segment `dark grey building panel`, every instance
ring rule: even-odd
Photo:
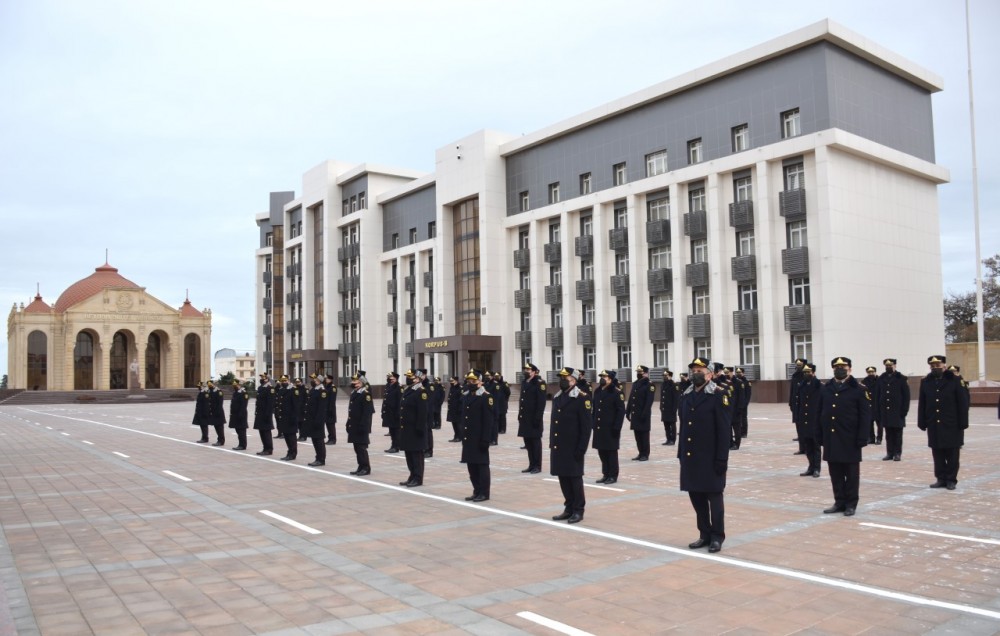
[[[417,228],[417,242],[428,239],[428,224],[436,220],[436,187],[432,185],[415,192],[406,194],[383,205],[383,250],[393,250],[392,241],[393,234],[399,234],[399,246],[404,246],[410,244],[409,232],[411,228]]]
[[[259,247],[263,248],[267,246],[266,239],[266,235],[272,231],[272,226],[283,224],[283,207],[295,198],[294,191],[270,192],[269,211],[269,222],[259,225]]]
[[[341,186],[341,198],[349,200],[352,196],[356,196],[362,193],[366,193],[366,197],[367,199],[368,187],[368,174],[363,174],[358,177],[346,183]]]

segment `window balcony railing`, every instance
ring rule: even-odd
[[[611,323],[611,342],[619,344],[627,344],[631,342],[631,321],[617,321]]]
[[[563,347],[563,328],[558,327],[556,328],[546,328],[545,333],[545,346],[550,347],[556,347],[560,348]]]
[[[583,235],[575,238],[575,245],[574,252],[576,256],[583,258],[589,258],[593,257],[593,235]]]
[[[650,294],[655,294],[672,293],[673,289],[672,269],[660,268],[658,269],[652,269],[647,271],[647,289]]]
[[[784,322],[785,330],[794,333],[811,332],[811,305],[794,305],[784,307]]]
[[[683,217],[684,233],[691,238],[705,238],[707,235],[707,213],[703,210],[699,210],[694,212],[686,213]]]
[[[646,227],[646,238],[648,244],[657,246],[669,243],[671,239],[670,227],[670,223],[669,219],[661,219],[647,222]]]
[[[754,217],[753,204],[752,200],[733,202],[729,206],[729,220],[730,226],[739,231],[752,229],[754,225]]]
[[[742,256],[732,257],[731,262],[732,280],[738,282],[744,282],[751,281],[756,279],[756,259],[755,255]]]
[[[790,276],[802,276],[809,273],[808,247],[800,247],[796,248],[790,248],[782,250],[782,273]]]
[[[711,318],[710,314],[696,314],[688,316],[687,325],[687,334],[689,338],[694,338],[699,339],[711,337]]]
[[[616,275],[610,277],[611,292],[614,297],[625,297],[629,296],[630,290],[630,277],[627,275]]]
[[[685,270],[687,286],[691,287],[703,287],[709,285],[709,270],[707,261],[700,263],[695,263],[687,264]]]
[[[530,250],[526,248],[513,251],[513,261],[515,269],[528,269],[530,266]]]
[[[609,248],[617,252],[624,252],[628,251],[628,228],[614,228],[609,230]]]
[[[580,301],[590,301],[594,299],[594,281],[590,279],[576,281],[576,299]]]
[[[546,304],[557,306],[562,304],[562,284],[554,285],[545,286],[544,291],[544,300]]]
[[[788,220],[796,220],[806,218],[806,204],[805,189],[783,191],[779,193],[779,209],[780,215]]]
[[[561,242],[551,242],[543,245],[543,259],[545,263],[553,264],[557,264],[561,263]]]
[[[577,344],[584,346],[596,346],[596,325],[577,325]]]
[[[754,335],[759,333],[758,310],[737,310],[733,312],[733,333],[736,335]]]
[[[529,309],[531,306],[531,289],[519,289],[514,291],[514,307],[520,309]]]
[[[659,318],[653,318],[649,319],[649,334],[651,342],[660,343],[669,343],[674,342],[674,318],[661,317]]]

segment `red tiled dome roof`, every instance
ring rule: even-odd
[[[75,283],[66,289],[59,297],[54,306],[54,310],[61,313],[76,304],[83,301],[102,291],[106,287],[139,287],[138,285],[119,275],[117,269],[107,263],[95,269],[95,273]]]
[[[25,313],[48,313],[52,311],[52,308],[42,300],[40,293],[38,293],[35,298],[24,310]]]
[[[180,313],[181,317],[186,318],[194,317],[199,318],[205,317],[203,313],[195,308],[191,303],[189,299],[185,299],[184,303],[180,309]]]

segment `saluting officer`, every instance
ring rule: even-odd
[[[249,397],[245,389],[238,380],[233,379],[232,385],[234,390],[230,405],[229,427],[235,430],[238,437],[238,445],[232,450],[245,450],[247,443],[246,431],[248,426],[248,416],[247,411]]]
[[[572,368],[565,367],[559,371],[559,392],[554,395],[549,437],[550,459],[550,474],[558,477],[564,500],[564,510],[562,514],[554,516],[553,520],[567,520],[571,525],[583,520],[586,501],[583,487],[584,459],[589,445],[592,428],[591,399],[577,387]]]
[[[390,448],[385,449],[385,453],[399,453],[399,447],[400,406],[401,390],[398,382],[399,374],[394,371],[390,371],[386,377],[385,393],[381,407],[382,426],[388,429],[390,440]]]
[[[887,453],[882,461],[901,461],[901,457],[903,438],[903,430],[910,405],[910,391],[906,376],[896,371],[896,358],[886,358],[883,362],[886,371],[880,375],[876,383],[875,392],[872,396],[876,406],[874,416],[880,430],[885,430],[886,449]]]
[[[192,424],[199,427],[201,432],[201,436],[197,443],[208,443],[208,427],[211,422],[211,404],[208,389],[204,382],[199,382],[199,391],[196,397],[196,404]]]
[[[278,393],[279,417],[281,435],[286,444],[286,455],[279,459],[283,461],[291,461],[297,459],[298,433],[299,427],[304,416],[305,398],[305,389],[302,385],[302,378],[295,378],[292,386],[288,386],[287,377],[282,375],[284,381]]]
[[[509,401],[511,393],[510,386],[501,373],[497,372],[494,377],[499,392],[495,395],[497,427],[498,434],[506,434],[507,428],[507,424],[506,419],[509,407]]]
[[[733,367],[729,366],[723,366],[723,381],[730,392],[730,400],[732,412],[731,423],[731,446],[730,450],[739,450],[742,438],[741,433],[741,405],[744,399],[743,393],[744,389],[742,382],[733,374]]]
[[[797,399],[795,393],[802,381],[803,377],[803,369],[808,361],[804,358],[798,358],[794,361],[795,365],[795,370],[790,378],[789,395],[788,405],[790,411],[794,416],[796,400]],[[794,454],[805,454],[804,447],[797,433],[794,441],[798,442],[798,451]]]
[[[398,443],[400,448],[405,454],[407,466],[410,472],[408,479],[399,484],[408,487],[415,487],[423,485],[425,452],[427,447],[427,418],[428,394],[414,370],[410,369],[405,372],[406,386],[401,395],[399,415],[400,426]]]
[[[585,369],[577,369],[577,383],[576,385],[579,390],[591,396],[593,393],[592,387],[586,377],[586,373]]]
[[[539,376],[538,367],[531,363],[524,364],[525,378],[522,383],[519,401],[518,424],[518,436],[523,438],[528,457],[528,467],[520,472],[524,473],[537,474],[541,472],[542,464],[542,454],[541,439],[544,432],[544,415],[547,399],[546,384]]]
[[[929,487],[954,490],[957,484],[961,448],[964,443],[964,432],[969,426],[969,393],[965,382],[951,370],[945,369],[946,358],[942,355],[928,357],[930,373],[921,380],[918,402],[918,427],[926,432],[934,463],[935,482]]]
[[[314,372],[310,377],[312,386],[305,404],[306,409],[303,423],[301,427],[301,433],[306,437],[312,439],[315,453],[315,459],[307,465],[315,467],[325,465],[326,451],[324,440],[324,430],[326,419],[328,394],[321,379]],[[288,437],[294,438],[294,433]],[[364,372],[358,371],[362,376]]]
[[[633,431],[638,453],[632,461],[649,461],[650,447],[651,410],[655,398],[655,386],[650,381],[648,375],[648,367],[640,365],[635,368],[637,379],[633,384],[626,406],[626,417],[630,422],[630,427]]]
[[[744,439],[748,437],[748,411],[752,396],[752,383],[750,379],[746,377],[743,367],[737,367],[735,371],[737,380],[741,382],[743,386],[743,390],[739,413],[740,415],[740,437]]]
[[[815,377],[813,364],[807,363],[802,367],[803,379],[798,385],[796,395],[796,408],[793,416],[798,431],[798,435],[803,445],[808,463],[807,468],[800,476],[820,477],[821,453],[821,444],[822,438],[817,438],[816,424],[819,420],[820,410],[820,393],[823,387],[822,383]]]
[[[466,387],[461,393],[461,410],[462,416],[461,425],[462,445],[461,462],[466,463],[474,494],[465,498],[466,501],[480,502],[489,500],[491,483],[489,461],[489,450],[495,431],[496,421],[494,411],[496,405],[494,398],[485,388],[482,373],[472,369],[465,375]]]
[[[854,516],[859,497],[860,463],[862,459],[862,450],[868,443],[869,426],[872,416],[871,396],[863,385],[851,376],[851,359],[846,357],[836,357],[831,362],[834,378],[825,384],[820,394],[820,417],[813,432],[822,440],[823,458],[827,463],[835,500],[834,505],[824,510],[826,514],[841,512],[846,516]]]
[[[220,389],[216,387],[213,381],[209,380],[207,384],[208,388],[211,414],[210,419],[216,433],[217,439],[211,446],[223,446],[225,442],[225,429],[226,419],[224,405],[224,395]]]
[[[617,382],[616,371],[602,370],[599,375],[599,381],[593,396],[593,438],[592,447],[598,451],[602,469],[602,477],[595,481],[602,484],[612,484],[617,482],[619,475],[619,459],[620,437],[625,415],[625,396]]]
[[[291,388],[289,385],[289,379],[287,375],[282,375],[279,379],[279,383],[276,389],[274,410],[276,422],[277,436],[280,440],[285,438],[285,424],[287,420],[290,424],[294,418]]]
[[[866,375],[861,381],[874,399],[876,395],[875,389],[878,379],[877,368],[869,365],[866,369]],[[874,419],[871,424],[871,428],[869,436],[869,444],[881,444],[883,436],[883,429],[881,424],[877,424]],[[875,409],[873,409],[873,417],[875,414]]]
[[[426,449],[425,447],[424,458],[432,458],[434,448],[432,412],[434,402],[436,401],[434,388],[430,381],[426,368],[416,369],[418,379],[425,391],[428,399],[426,412],[425,433]]]
[[[371,427],[374,410],[371,393],[363,371],[357,371],[351,378],[352,393],[350,394],[348,408],[348,418],[345,426],[348,438],[348,443],[353,444],[358,466],[356,470],[349,472],[353,475],[362,476],[369,475],[371,471],[368,449],[370,442]]]
[[[273,443],[272,439],[274,403],[276,390],[270,383],[269,377],[266,373],[260,375],[260,381],[256,392],[254,429],[259,432],[263,448],[257,455],[267,456],[273,454]]]
[[[447,399],[447,406],[446,417],[447,421],[451,423],[453,428],[453,438],[448,442],[456,443],[461,442],[461,432],[460,432],[462,412],[462,387],[457,376],[450,376],[449,381],[449,387]]]
[[[327,410],[325,420],[327,435],[326,445],[336,445],[336,427],[337,417],[336,402],[338,395],[338,389],[334,382],[334,376],[326,373],[324,381],[324,387],[327,393]]]
[[[676,437],[677,429],[676,425],[677,419],[677,409],[679,393],[679,387],[673,380],[673,372],[666,368],[663,373],[663,382],[661,387],[660,408],[661,421],[664,425],[665,437],[665,441],[662,445],[670,446],[676,444]]]
[[[695,358],[689,365],[691,385],[680,397],[680,425],[677,456],[680,461],[680,490],[687,491],[696,516],[699,538],[688,546],[691,550],[707,546],[709,552],[719,552],[725,539],[724,508],[724,493],[730,446],[732,409],[728,391],[714,382],[714,365],[706,359]]]

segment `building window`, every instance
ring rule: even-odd
[[[688,164],[696,164],[702,161],[702,138],[696,138],[687,142],[688,158]]]
[[[558,222],[552,222],[548,224],[549,243],[561,243],[561,224]]]
[[[750,176],[745,177],[734,180],[734,196],[736,202],[742,202],[752,200],[753,193],[752,180]]]
[[[664,294],[652,297],[651,296],[650,305],[651,318],[673,318],[672,294]]]
[[[689,212],[696,212],[705,211],[706,207],[706,196],[704,187],[697,187],[689,190],[688,196],[689,200]]]
[[[529,231],[527,227],[519,228],[518,237],[518,241],[519,249],[528,249],[529,245]]]
[[[797,108],[781,113],[782,134],[783,138],[789,138],[797,136],[801,134],[800,121],[800,110]]]
[[[755,239],[753,230],[747,230],[736,233],[737,249],[737,256],[749,256],[755,254]]]
[[[670,269],[671,254],[669,245],[664,245],[650,248],[648,252],[649,256],[649,270],[664,269]]]
[[[350,213],[350,206],[349,199],[344,198],[342,204],[342,215],[346,215]]]
[[[653,366],[660,368],[666,368],[669,366],[668,345],[664,343],[653,343]]]
[[[586,195],[592,193],[592,184],[591,173],[588,172],[580,175],[579,179],[580,191],[580,195]]]
[[[561,266],[555,266],[555,265],[550,268],[550,285],[562,285],[561,276]]]
[[[551,322],[553,328],[562,328],[563,326],[562,310],[561,306],[556,306],[551,308]]]
[[[646,176],[649,177],[655,176],[667,172],[667,150],[662,150],[657,152],[646,155]]]
[[[632,367],[632,356],[631,347],[628,345],[618,345],[618,362],[619,368],[628,369]]]
[[[699,315],[710,314],[710,308],[709,289],[697,289],[692,291],[692,297],[694,310],[694,314]]]
[[[399,239],[399,234],[397,233],[393,233],[391,239],[391,245],[392,249],[400,248],[398,247],[400,246]]]
[[[789,248],[799,248],[807,246],[807,226],[806,221],[795,221],[787,224],[787,244]]]
[[[740,363],[743,365],[756,365],[760,364],[760,348],[759,337],[741,339],[741,354]]]
[[[581,260],[581,280],[593,280],[593,261],[589,260]]]
[[[595,309],[593,304],[586,303],[582,305],[582,319],[584,325],[595,325]]]
[[[521,361],[522,369],[526,365],[532,363],[532,358],[530,350],[521,350]]]
[[[702,340],[694,340],[695,356],[707,360],[711,360],[711,341],[707,338]]]
[[[812,340],[811,333],[804,334],[796,334],[792,336],[792,346],[793,358],[811,359],[813,354],[812,349]]]
[[[353,195],[355,196],[350,197],[350,210],[352,213],[358,211],[358,199],[357,195]]]
[[[749,129],[748,124],[741,124],[741,125],[733,127],[731,131],[732,147],[732,152],[740,152],[749,149]]]
[[[432,239],[436,237],[436,221],[432,221],[428,223],[428,238]]]
[[[530,210],[529,201],[529,191],[522,191],[519,196],[520,205],[519,210],[522,212]]]
[[[520,317],[520,331],[530,331],[531,327],[530,312],[521,312]]]
[[[810,305],[810,283],[808,277],[789,279],[789,304],[793,306]]]
[[[358,194],[358,208],[362,210],[367,209],[367,203],[366,192],[363,191]]]
[[[417,230],[416,228],[411,228],[409,231],[409,238],[410,244],[412,244],[416,243],[418,239]]]
[[[560,348],[553,348],[552,351],[552,369],[559,369],[563,368],[563,350]]]
[[[584,368],[589,369],[596,369],[597,365],[596,354],[595,348],[589,347],[584,347],[583,350]]]
[[[626,163],[624,162],[613,165],[613,186],[619,186],[626,183]]]
[[[784,185],[786,191],[796,190],[804,188],[804,167],[802,163],[798,163],[789,166],[785,166],[783,170],[784,174]]]
[[[653,200],[647,201],[647,221],[670,220],[669,197],[662,197]]]
[[[589,214],[580,218],[580,232],[581,236],[592,236],[592,218]]]
[[[757,288],[755,283],[750,284],[740,285],[738,288],[738,293],[739,309],[745,311],[758,309],[757,298]]]
[[[548,187],[549,204],[554,204],[560,202],[560,189],[559,182],[551,183]]]
[[[627,228],[628,222],[627,208],[624,202],[619,202],[615,205],[614,212],[614,229],[620,229]]]
[[[627,300],[618,300],[616,304],[616,311],[618,322],[630,322],[630,302]]]
[[[273,246],[273,232],[268,232],[265,236],[265,246],[269,247]]]
[[[526,271],[522,271],[519,278],[520,282],[520,286],[519,289],[523,290],[530,289],[530,272]]]
[[[691,242],[692,262],[694,264],[707,262],[708,258],[707,243],[707,239],[693,239]]]
[[[629,258],[627,253],[623,254],[616,254],[615,260],[616,266],[616,275],[621,276],[628,275],[629,263]]]

